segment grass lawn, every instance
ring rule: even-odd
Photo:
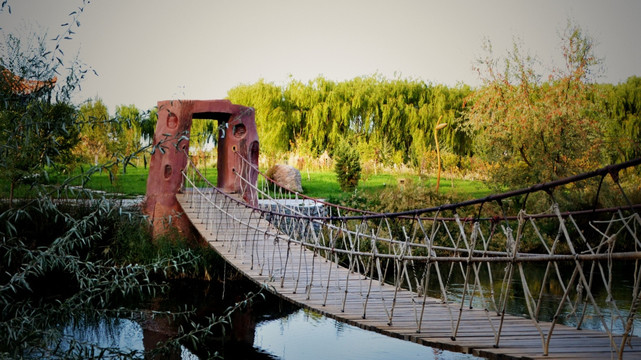
[[[148,174],[148,169],[141,167],[136,168],[129,166],[124,175],[121,169],[111,181],[107,171],[94,174],[85,186],[91,189],[120,194],[125,197],[133,197],[145,194]],[[326,198],[330,197],[337,198],[347,197],[351,194],[341,192],[334,172],[329,170],[324,172],[301,172],[304,195],[319,198]],[[359,182],[358,189],[365,192],[376,192],[391,186],[399,186],[403,181],[407,184],[412,183],[436,188],[436,179],[432,177],[419,177],[414,175],[374,174],[362,178]],[[452,179],[441,177],[440,192],[444,194],[455,194],[469,199],[482,197],[490,194],[490,190],[483,182],[457,179]],[[215,168],[208,168],[200,171],[215,185],[217,172]],[[29,186],[21,185],[16,191],[16,198],[28,196],[29,192]],[[54,185],[62,182],[68,177],[63,175],[51,175],[49,184]],[[0,193],[2,197],[8,197],[9,187],[8,183],[0,182]],[[71,185],[81,186],[80,179],[75,179]],[[77,169],[73,175],[79,175],[81,169]]]
[[[413,183],[435,188],[436,186],[436,177],[421,177],[414,175],[378,174],[369,176],[360,180],[357,188],[362,191],[371,193],[380,191],[390,186],[399,186],[404,179],[405,184]],[[326,198],[332,196],[337,198],[337,194],[341,194],[336,175],[331,171],[325,172],[310,172],[308,177],[307,173],[301,173],[304,194],[311,197]],[[448,179],[441,177],[439,191],[444,194],[456,194],[470,199],[483,197],[491,193],[490,189],[483,182],[479,181],[456,179]],[[346,197],[350,194],[342,193]]]
[[[148,169],[141,167],[135,168],[129,165],[124,175],[121,169],[111,180],[108,171],[99,172],[93,175],[85,185],[85,187],[95,190],[104,191],[108,193],[113,193],[122,194],[128,197],[140,195],[144,195],[146,191],[148,173]],[[53,184],[62,182],[68,176],[58,175],[51,179]],[[70,184],[77,186],[81,186],[81,179],[76,179]],[[79,169],[72,174],[75,175],[80,175]]]
[[[126,173],[123,174],[121,169],[111,180],[109,174],[107,171],[94,174],[85,186],[90,189],[104,191],[108,193],[115,193],[124,195],[126,197],[145,195],[149,168],[128,166]],[[201,169],[201,171],[210,182],[216,185],[217,176],[217,172],[215,168]],[[54,177],[53,183],[59,183],[64,180],[63,176]],[[78,186],[81,185],[80,178],[71,183]],[[74,175],[81,174],[78,170]]]
[[[145,194],[148,174],[148,169],[128,166],[126,174],[122,174],[122,169],[111,181],[108,171],[99,172],[94,174],[85,185],[85,188],[102,191],[111,194],[118,194],[117,197],[133,197]],[[69,183],[73,186],[81,186],[82,182],[79,176],[81,173],[81,169],[77,169],[71,174],[50,174],[48,184],[53,192],[55,186],[62,183],[67,179],[73,177],[78,177]],[[14,191],[14,199],[26,198],[35,196],[34,190],[28,184],[19,184]],[[10,184],[3,180],[0,183],[0,198],[9,198]]]

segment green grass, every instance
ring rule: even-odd
[[[146,191],[148,168],[140,167],[136,168],[129,166],[125,174],[120,170],[112,180],[106,170],[93,175],[85,187],[91,189],[120,194],[125,197],[130,197],[144,195]],[[340,190],[335,173],[331,171],[322,172],[301,172],[304,194],[310,197],[340,199],[349,197],[351,193],[344,193]],[[391,186],[396,187],[401,186],[403,179],[407,185],[411,183],[435,188],[437,180],[433,177],[421,177],[413,175],[374,174],[361,178],[358,184],[357,190],[369,193],[375,193]],[[490,190],[483,182],[467,180],[446,178],[442,177],[440,185],[440,193],[450,195],[457,195],[467,199],[483,197],[490,194]],[[201,170],[211,182],[215,184],[217,172],[215,168],[209,168]],[[49,184],[54,185],[63,182],[69,175],[56,174],[50,176]],[[29,196],[29,186],[21,184],[16,191],[16,198]],[[0,182],[0,194],[8,198],[9,185],[4,182]],[[77,179],[71,183],[76,186],[81,185],[81,180]],[[72,173],[72,176],[80,174],[80,168]]]
[[[98,172],[94,174],[85,185],[85,188],[94,190],[103,191],[109,194],[117,194],[116,197],[133,197],[145,194],[148,174],[148,170],[142,167],[136,168],[129,166],[125,174],[120,170],[112,180],[107,171]],[[69,178],[75,178],[70,183],[71,186],[82,186],[82,181],[80,177],[82,169],[78,168],[70,174],[62,174],[49,170],[49,180],[44,182],[52,192],[55,190],[55,186],[61,184]],[[37,195],[34,189],[28,184],[19,184],[14,191],[14,199],[33,197]],[[0,180],[0,197],[5,198],[9,198],[10,184],[4,180]],[[84,166],[85,172],[90,166]]]
[[[309,178],[307,173],[302,173],[302,185],[304,190],[304,194],[311,197],[324,198],[340,198],[347,197],[351,194],[346,193],[342,193],[338,184],[336,175],[330,171],[325,172],[309,172]],[[403,178],[406,185],[412,184],[421,184],[428,187],[436,187],[436,177],[421,177],[414,175],[377,174],[369,176],[360,180],[358,184],[357,189],[364,192],[373,193],[380,191],[388,187],[392,187],[402,186]],[[439,191],[444,194],[453,195],[458,195],[469,199],[483,197],[490,194],[491,190],[483,182],[479,181],[456,179],[446,179],[441,177]]]
[[[146,191],[148,173],[148,169],[141,167],[135,168],[128,165],[126,173],[123,174],[121,170],[117,172],[113,178],[110,178],[109,174],[106,170],[93,175],[85,185],[86,188],[113,193],[122,194],[127,197],[140,195],[144,195]],[[53,184],[60,183],[70,176],[66,175],[56,175],[51,178]],[[78,186],[82,185],[80,177],[71,183],[71,185]],[[77,169],[71,176],[80,175],[80,169]]]
[[[106,170],[101,172],[95,173],[85,185],[85,187],[94,190],[104,191],[108,193],[115,193],[124,195],[126,197],[145,195],[149,168],[128,166],[126,171],[123,175],[121,168],[112,179]],[[201,171],[211,183],[216,184],[217,174],[216,168],[201,169]],[[60,183],[70,176],[68,175],[57,175],[51,177],[51,184]],[[82,181],[78,178],[70,184],[80,186]],[[78,169],[70,175],[73,176],[80,175],[82,170]]]

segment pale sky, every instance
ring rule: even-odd
[[[482,44],[485,37],[492,42],[496,54],[504,55],[517,37],[525,49],[548,65],[560,60],[559,35],[570,18],[597,41],[596,54],[604,59],[604,70],[599,82],[618,83],[633,75],[641,76],[641,1],[567,0],[520,1],[516,0],[471,1],[369,0],[209,0],[168,1],[164,0],[92,0],[79,19],[81,24],[73,40],[62,43],[67,57],[76,54],[99,74],[86,79],[76,100],[100,97],[112,113],[117,105],[135,104],[140,109],[152,108],[158,100],[178,99],[217,99],[226,97],[227,91],[236,85],[254,83],[260,79],[280,85],[287,83],[291,77],[305,82],[320,75],[331,80],[339,81],[377,73],[389,79],[397,76],[451,86],[461,83],[476,86],[481,82],[472,68],[474,61],[483,54]],[[48,29],[51,38],[63,29],[59,25],[69,21],[68,14],[82,4],[81,0],[8,0],[13,14],[0,13],[0,26],[5,31],[20,29]]]

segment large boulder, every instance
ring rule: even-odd
[[[266,175],[281,185],[291,190],[302,193],[303,191],[301,180],[301,175],[299,171],[295,168],[291,166],[282,164],[276,164],[267,171]]]

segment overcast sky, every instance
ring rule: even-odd
[[[559,35],[570,18],[597,41],[596,54],[604,59],[604,70],[599,82],[618,83],[633,75],[641,75],[641,1],[567,0],[520,1],[516,0],[473,1],[367,0],[255,0],[172,0],[92,0],[79,19],[81,24],[73,40],[63,43],[66,56],[78,52],[81,59],[99,74],[85,80],[76,100],[101,97],[112,113],[117,105],[133,104],[146,110],[161,100],[181,98],[192,99],[223,99],[230,88],[242,83],[253,83],[260,79],[282,85],[292,78],[306,82],[320,75],[336,81],[377,73],[389,78],[402,77],[451,86],[461,82],[474,86],[481,83],[471,66],[482,53],[483,38],[493,42],[495,52],[503,56],[516,38],[546,65],[560,60]],[[0,14],[0,25],[4,32],[28,29],[47,29],[52,36],[61,32],[60,24],[69,21],[68,14],[82,4],[81,0],[9,0],[11,15],[6,11]]]

